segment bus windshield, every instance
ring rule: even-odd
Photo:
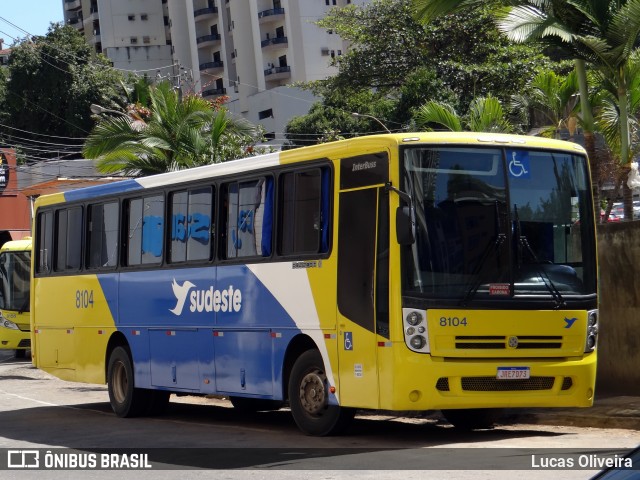
[[[461,147],[413,147],[404,149],[402,166],[403,188],[412,195],[416,228],[414,244],[404,248],[402,257],[403,271],[403,293],[408,296],[451,300],[454,305],[464,305],[473,301],[501,301],[515,297],[550,300],[557,309],[569,299],[596,293],[596,261],[593,216],[586,158],[582,155],[560,152],[514,148]]]
[[[0,308],[6,310],[22,313],[29,311],[29,301],[30,289],[29,285],[30,277],[30,251],[8,251],[0,253]]]

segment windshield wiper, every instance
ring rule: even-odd
[[[501,228],[498,204],[497,199],[495,202],[496,217],[495,228],[495,239],[492,243],[488,243],[479,262],[477,264],[472,274],[472,278],[476,278],[475,279],[467,290],[465,295],[459,304],[465,308],[475,295],[482,284],[484,277],[483,273],[485,269],[485,264],[491,253],[498,252],[498,260],[500,250],[506,239],[506,233],[501,233]]]
[[[545,270],[541,267],[541,263],[530,245],[526,236],[522,235],[519,216],[517,208],[517,204],[514,204],[515,230],[514,234],[515,234],[518,244],[518,250],[516,254],[518,268],[522,267],[522,250],[527,251],[533,260],[536,272],[551,295],[554,301],[556,310],[566,306],[566,302],[558,289]]]
[[[30,303],[30,299],[28,296],[19,310],[18,313],[21,314],[25,312]]]

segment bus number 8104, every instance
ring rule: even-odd
[[[93,298],[93,290],[90,291],[86,290],[76,290],[75,300],[76,308],[79,309],[93,308],[94,301]]]

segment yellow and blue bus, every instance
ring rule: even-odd
[[[9,241],[3,244],[0,250],[0,349],[8,349],[15,350],[15,356],[22,359],[30,347],[30,284],[31,250],[32,244],[30,236],[21,240]]]
[[[468,428],[488,427],[501,407],[589,407],[594,397],[598,324],[595,224],[587,157],[583,148],[573,143],[532,137],[477,133],[410,133],[361,137],[40,197],[35,205],[32,316],[34,365],[65,380],[107,384],[112,408],[121,417],[159,413],[173,394],[228,396],[235,407],[254,410],[271,409],[288,404],[299,429],[310,435],[329,435],[345,429],[357,409],[412,411],[440,409],[453,425]]]

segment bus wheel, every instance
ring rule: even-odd
[[[260,399],[244,397],[239,397],[231,396],[229,399],[235,409],[242,412],[248,412],[269,411],[278,410],[283,407],[283,402],[281,401],[265,399]]]
[[[449,410],[441,410],[441,412],[449,423],[450,423],[455,427],[462,430],[485,429],[492,428],[500,417],[503,411],[502,409],[453,409]]]
[[[25,358],[26,356],[26,350],[24,349],[17,349],[15,352],[15,358]]]
[[[322,436],[338,434],[345,430],[349,425],[355,414],[355,409],[346,408],[328,404],[329,395],[327,381],[321,356],[318,350],[308,350],[298,357],[292,368],[288,388],[290,406],[293,417],[300,430],[309,435]]]
[[[128,349],[121,347],[116,347],[111,354],[109,360],[107,374],[108,390],[111,407],[118,417],[134,417],[139,415],[149,407],[151,398],[148,390],[134,388],[134,378],[131,358]]]

